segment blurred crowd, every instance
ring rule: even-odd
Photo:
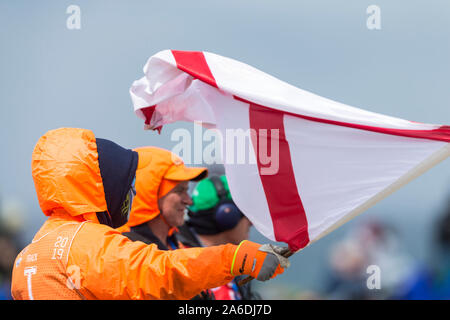
[[[426,262],[420,262],[408,253],[398,231],[392,225],[379,221],[371,221],[361,224],[349,231],[345,237],[331,247],[329,252],[327,274],[322,290],[298,292],[293,293],[289,298],[298,299],[355,299],[359,300],[378,299],[450,299],[450,198],[448,204],[435,222]],[[18,204],[4,203],[0,206],[0,300],[11,299],[10,288],[11,272],[15,258],[23,246],[20,235],[23,231],[23,211]],[[376,272],[380,272],[378,287],[372,287],[377,285]]]
[[[24,211],[23,208],[19,202],[12,199],[0,199],[0,300],[8,300],[12,299],[11,294],[11,276],[14,260],[24,245],[22,239],[24,225],[23,216]]]
[[[358,300],[388,299],[393,300],[450,300],[450,198],[444,211],[433,224],[432,237],[427,248],[427,256],[425,261],[420,261],[411,255],[402,239],[400,232],[392,225],[381,221],[367,221],[350,230],[346,236],[331,247],[329,252],[327,277],[323,290],[301,292],[296,294],[296,298],[305,299],[335,299]]]
[[[323,295],[328,299],[405,299],[409,300],[418,299],[450,299],[450,200],[446,209],[434,223],[431,242],[427,250],[427,257],[424,263],[412,258],[401,239],[400,233],[391,225],[378,221],[367,222],[351,231],[348,236],[333,247],[330,254],[329,273],[328,284]],[[374,287],[377,275],[379,279],[378,287]]]

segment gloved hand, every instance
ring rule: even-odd
[[[234,276],[246,274],[261,281],[265,281],[275,277],[279,274],[283,273],[285,268],[289,267],[290,263],[288,259],[283,256],[289,249],[288,247],[281,247],[268,244],[263,245],[246,240],[245,240],[240,243],[235,252],[234,255],[231,268],[231,272]]]

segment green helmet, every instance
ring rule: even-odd
[[[218,193],[216,188],[211,178],[207,178],[200,181],[196,186],[193,191],[192,196],[193,205],[189,208],[191,212],[196,212],[213,208],[218,205],[221,200],[222,200]],[[232,200],[227,181],[226,177],[227,176],[223,175],[219,177],[225,189],[226,194],[225,199]]]

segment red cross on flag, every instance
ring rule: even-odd
[[[244,63],[211,53],[165,50],[150,57],[144,68],[144,76],[133,83],[130,92],[136,114],[144,120],[146,129],[160,129],[163,125],[179,121],[201,122],[206,128],[214,128],[228,139],[230,131],[248,134],[249,161],[238,163],[228,160],[240,152],[239,144],[232,146],[227,140],[221,152],[233,200],[259,231],[269,239],[287,243],[294,252],[317,240],[362,212],[450,155],[450,126],[418,123],[371,112],[333,101],[295,87]]]

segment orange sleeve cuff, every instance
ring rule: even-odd
[[[231,268],[231,274],[234,276],[245,274],[251,274],[254,266],[255,260],[258,254],[258,250],[262,245],[247,240],[243,240],[239,245],[234,253]]]

